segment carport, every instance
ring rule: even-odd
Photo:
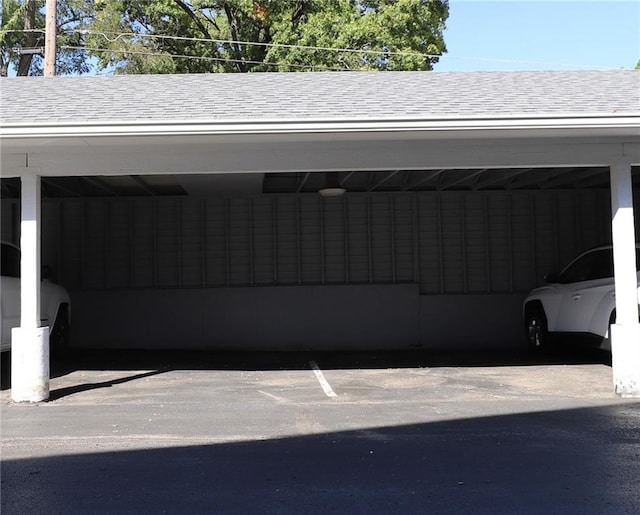
[[[39,325],[40,254],[57,264],[59,276],[74,285],[73,311],[86,331],[103,332],[104,317],[134,315],[121,323],[130,332],[113,336],[125,346],[157,334],[160,347],[181,340],[201,348],[208,334],[229,334],[221,344],[276,349],[280,341],[309,336],[314,346],[343,333],[345,346],[382,345],[395,334],[404,345],[425,346],[425,342],[472,327],[481,346],[491,331],[511,333],[518,324],[518,298],[547,270],[564,264],[577,252],[613,237],[617,320],[612,332],[614,389],[621,396],[640,396],[640,330],[636,284],[633,185],[640,159],[640,75],[633,72],[347,73],[83,77],[4,79],[1,83],[2,188],[21,196],[20,227],[3,223],[3,237],[20,238],[22,253],[22,321],[13,336],[14,401],[39,401],[48,397],[48,331]],[[328,185],[346,189],[344,197],[321,197],[316,193]],[[66,199],[40,206],[43,187],[48,197]],[[16,208],[3,200],[3,219]],[[612,225],[601,222],[611,206]],[[611,201],[599,194],[610,187]],[[41,225],[50,226],[41,242]],[[164,344],[160,333],[172,335]]]

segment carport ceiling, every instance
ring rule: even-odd
[[[43,196],[49,198],[74,197],[129,197],[152,196],[192,196],[223,197],[264,193],[273,194],[314,193],[325,186],[326,174],[315,172],[288,173],[204,175],[88,176],[43,178]],[[529,168],[497,169],[423,170],[406,170],[338,172],[339,185],[352,192],[459,191],[609,188],[609,173],[606,167],[586,168],[542,168],[533,170]],[[6,178],[1,181],[3,198],[18,198],[20,190],[18,178]],[[633,167],[634,187],[640,187],[640,167]]]
[[[609,187],[609,172],[607,167],[595,167],[591,168],[555,168],[469,169],[397,170],[366,172],[339,172],[338,184],[348,191],[363,192],[439,191],[450,190],[500,190],[594,188]],[[325,174],[317,173],[282,173],[264,175],[263,193],[315,192],[325,186]],[[634,175],[635,184],[640,186],[639,168]]]

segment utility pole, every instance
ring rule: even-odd
[[[57,30],[56,25],[56,16],[57,0],[46,0],[46,13],[45,36],[44,74],[44,76],[55,76],[56,49],[56,34]]]

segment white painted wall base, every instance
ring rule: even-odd
[[[12,372],[11,397],[14,402],[38,402],[47,400],[49,396],[49,379],[50,375],[49,362],[49,327],[19,328],[12,328],[11,368]]]
[[[622,397],[640,397],[640,323],[625,325],[614,324],[611,328],[612,362],[614,387],[616,394]]]

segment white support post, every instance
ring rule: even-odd
[[[640,397],[640,331],[636,261],[636,251],[631,172],[631,165],[627,163],[616,163],[610,167],[612,204],[612,225],[616,305],[616,322],[612,325],[610,337],[611,343],[614,389],[616,394],[623,397]]]
[[[20,239],[21,253],[21,326],[12,330],[11,364],[12,368],[12,390],[11,397],[14,402],[38,402],[49,399],[49,327],[40,327],[40,283],[41,279],[40,260],[41,186],[40,177],[35,175],[22,175],[21,180],[21,235]]]

